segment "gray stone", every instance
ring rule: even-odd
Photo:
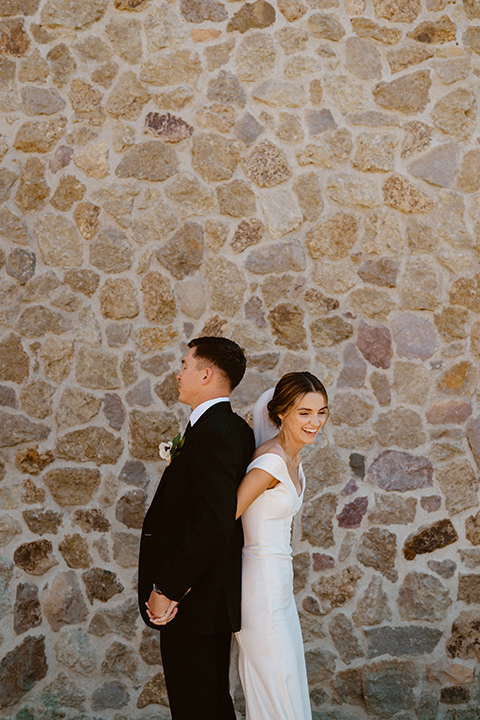
[[[252,272],[256,274],[279,273],[289,271],[303,271],[306,267],[306,257],[301,243],[297,240],[290,240],[271,244],[267,246],[256,249],[250,252],[245,262],[245,267]]]
[[[353,614],[352,618],[357,626],[367,626],[378,625],[384,621],[390,621],[392,615],[389,604],[387,594],[382,588],[382,580],[378,575],[374,575],[371,580],[365,592],[358,601],[356,609]]]
[[[137,488],[126,492],[118,501],[116,505],[116,517],[119,522],[130,528],[141,529],[146,511],[146,492],[141,488]]]
[[[106,418],[110,426],[111,427],[116,430],[120,430],[125,420],[125,411],[120,396],[114,393],[106,393],[104,398],[103,409]]]
[[[128,703],[130,699],[130,695],[127,690],[125,684],[118,681],[107,681],[93,692],[92,697],[92,708],[95,710],[118,709],[125,707]]]
[[[348,344],[345,349],[343,355],[343,366],[338,378],[337,387],[363,387],[366,376],[367,365],[353,344]]]
[[[130,640],[134,637],[136,630],[136,624],[138,617],[138,604],[135,598],[130,598],[126,602],[119,606],[102,608],[96,612],[89,626],[89,633],[102,638],[105,634],[114,633]]]
[[[96,651],[94,646],[90,641],[84,630],[80,628],[63,630],[55,644],[55,651],[58,662],[74,671],[84,675],[90,675],[96,670]]]
[[[405,525],[413,522],[415,518],[417,502],[415,498],[402,498],[395,495],[383,495],[375,494],[375,506],[369,514],[368,519],[372,524],[379,525],[387,525],[398,524]]]
[[[327,681],[333,677],[335,669],[335,657],[332,652],[319,648],[317,648],[306,652],[305,656],[308,680],[311,684]]]
[[[9,253],[6,264],[7,273],[18,281],[20,285],[25,285],[28,281],[35,273],[36,259],[35,253],[29,250],[18,248],[16,248]]]
[[[434,623],[440,623],[445,619],[448,609],[452,602],[448,589],[437,578],[425,573],[412,572],[407,574],[399,590],[398,603],[401,620],[421,620]]]
[[[33,422],[24,415],[9,412],[4,410],[0,410],[0,447],[8,447],[27,442],[38,441],[46,439],[50,432],[51,428],[45,425]]]
[[[440,561],[431,560],[427,562],[428,568],[437,574],[446,579],[450,579],[455,573],[457,566],[455,562],[447,559],[448,560]]]
[[[450,187],[454,176],[457,170],[459,157],[459,150],[457,142],[449,142],[434,148],[410,164],[408,168],[410,173],[414,176],[422,179],[434,185],[445,187]]]
[[[396,657],[404,655],[421,655],[431,653],[438,644],[442,636],[442,630],[434,628],[423,627],[418,626],[386,627],[366,629],[365,632],[368,643],[368,657],[372,658],[381,655],[387,654]]]
[[[419,359],[424,360],[429,358],[435,351],[437,347],[437,339],[433,326],[427,318],[422,318],[412,313],[403,312],[397,315],[392,321],[392,332],[398,354],[409,359]]]
[[[330,493],[326,493],[305,504],[302,513],[302,539],[309,541],[313,547],[328,548],[334,546],[333,521],[337,506],[337,500],[334,494]]]
[[[202,227],[196,223],[190,222],[184,224],[175,234],[158,252],[158,257],[161,263],[172,273],[175,278],[181,280],[198,268],[201,264],[203,259],[204,246],[203,231]]]
[[[368,715],[387,719],[404,710],[412,710],[415,704],[415,696],[414,691],[419,681],[419,674],[415,664],[408,661],[384,661],[364,667],[362,675],[362,685],[366,708]]]
[[[354,660],[364,656],[359,642],[354,632],[352,624],[345,614],[341,613],[333,617],[329,625],[329,631],[335,646],[343,662],[348,665]]]

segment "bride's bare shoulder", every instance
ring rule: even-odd
[[[256,449],[252,459],[256,459],[262,455],[269,453],[274,453],[285,459],[285,453],[278,439],[278,436],[277,436],[263,443]]]

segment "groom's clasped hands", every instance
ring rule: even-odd
[[[164,625],[171,621],[176,616],[178,609],[178,603],[155,591],[153,589],[146,604],[148,617],[151,622],[156,625]]]

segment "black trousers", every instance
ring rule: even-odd
[[[164,673],[170,705],[172,720],[235,720],[235,714],[229,688],[229,661],[231,641],[231,632],[225,632],[202,635],[180,635],[160,632],[160,643]]]

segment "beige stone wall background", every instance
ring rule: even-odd
[[[174,377],[187,340],[202,333],[230,335],[246,348],[250,367],[233,403],[247,418],[255,398],[288,370],[309,368],[327,383],[332,409],[328,444],[305,455],[308,486],[303,512],[294,527],[296,580],[315,720],[367,718],[479,720],[480,562],[478,361],[480,357],[480,223],[480,155],[477,114],[480,67],[480,4],[475,0],[258,0],[252,4],[209,0],[0,0],[0,297],[0,702],[2,717],[14,720],[168,718],[156,637],[143,629],[136,610],[135,579],[139,527],[162,468],[156,445],[178,433],[188,413],[177,403]],[[243,700],[235,680],[240,718]]]

